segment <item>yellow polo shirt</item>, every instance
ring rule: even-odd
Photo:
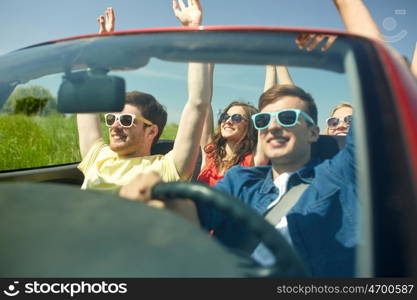
[[[179,181],[180,177],[174,163],[172,151],[164,155],[156,155],[141,157],[126,158],[118,156],[108,145],[104,143],[103,139],[98,139],[78,166],[85,176],[81,189],[97,189],[117,192],[120,187],[128,183],[139,174],[151,171],[157,171],[165,182]]]

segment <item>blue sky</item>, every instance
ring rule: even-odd
[[[12,1],[2,1],[0,12],[0,54],[30,45],[50,40],[71,36],[95,33],[98,29],[96,19],[109,5],[116,10],[116,30],[124,30],[142,28],[180,26],[172,12],[171,0],[73,0],[69,1],[49,0],[14,0]],[[332,0],[264,0],[258,1],[250,0],[201,0],[204,10],[203,25],[253,25],[282,26],[345,29]],[[417,38],[417,1],[413,0],[363,0],[382,32],[390,40],[395,40],[391,45],[411,60]],[[263,86],[264,69],[255,67],[255,71],[238,79],[227,73],[216,75],[217,82],[228,82],[223,87],[219,86],[215,91],[213,102],[214,110],[225,106],[229,100],[242,99],[256,103]],[[338,75],[328,76],[324,71],[318,76],[301,75],[300,70],[290,70],[296,83],[312,93],[318,102],[320,111],[320,98],[323,103],[332,98],[343,98],[346,94],[344,78]],[[180,93],[180,97],[186,97],[186,82],[173,79],[171,86],[167,86],[166,91],[157,91],[155,96],[169,99],[174,93]],[[334,86],[338,87],[332,94],[327,87],[334,78]],[[326,106],[321,114],[323,119],[329,110]],[[185,68],[176,75],[185,77]],[[155,70],[150,64],[150,71]],[[180,84],[180,88],[172,88]],[[171,121],[176,121],[174,115]],[[247,89],[238,89],[243,86]]]
[[[170,0],[73,0],[69,1],[57,0],[19,0],[7,1],[3,0],[0,11],[1,24],[0,29],[0,54],[28,45],[62,37],[93,33],[97,31],[96,17],[110,6],[116,9],[117,22],[116,29],[123,30],[135,28],[141,28],[179,26],[172,12]],[[337,12],[331,0],[263,0],[259,1],[247,0],[201,0],[204,10],[204,25],[249,25],[290,26],[343,29],[343,25]],[[372,15],[386,37],[394,36],[404,30],[408,31],[406,37],[392,45],[402,53],[410,58],[417,38],[417,0],[364,0]],[[396,10],[405,10],[405,14],[395,14]]]

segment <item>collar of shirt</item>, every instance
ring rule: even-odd
[[[290,177],[294,172],[287,172],[279,175],[274,181],[275,186],[277,186],[280,192],[280,195],[286,192],[287,188],[287,184]]]
[[[296,185],[300,183],[300,181],[309,184],[313,181],[314,177],[314,167],[320,163],[320,159],[312,159],[300,169],[292,173],[289,178],[287,187],[289,188]],[[260,194],[267,194],[275,191],[278,195],[279,191],[278,188],[275,186],[272,174],[272,166],[267,174],[263,183],[260,189]]]

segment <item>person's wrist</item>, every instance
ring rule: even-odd
[[[338,6],[338,8],[342,6],[350,5],[354,2],[356,2],[359,0],[333,0],[334,3],[337,8]]]
[[[201,22],[192,22],[188,24],[187,27],[197,27],[201,26]]]

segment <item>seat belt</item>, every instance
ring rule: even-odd
[[[293,187],[283,195],[276,205],[271,208],[265,215],[265,219],[269,222],[274,226],[278,224],[282,217],[286,215],[291,208],[295,205],[300,198],[302,194],[307,188],[311,184],[302,183]]]
[[[282,197],[277,204],[268,210],[264,216],[265,220],[272,224],[274,227],[278,224],[282,217],[286,215],[291,208],[295,205],[303,193],[307,188],[310,184],[301,183],[293,187],[286,192]],[[259,244],[260,240],[251,236],[246,239],[246,241],[242,244],[241,248],[251,254]]]

